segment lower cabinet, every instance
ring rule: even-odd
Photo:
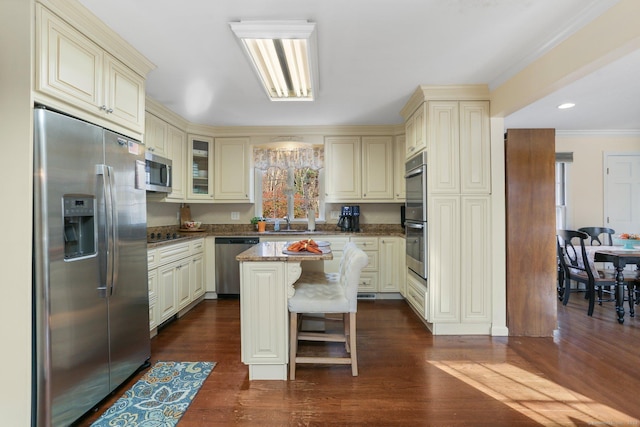
[[[204,239],[197,239],[184,242],[180,242],[148,250],[149,301],[150,309],[150,328],[152,332],[160,325],[204,295]]]
[[[362,293],[392,293],[403,292],[406,285],[405,241],[404,237],[390,236],[381,237],[369,236],[323,235],[314,237],[315,239],[329,242],[333,255],[333,260],[324,261],[324,273],[338,273],[342,259],[344,246],[349,242],[353,242],[368,255],[369,264],[362,270],[358,291]],[[306,235],[292,235],[287,237],[277,236],[261,238],[261,242],[268,241],[293,241],[300,240],[310,237]]]

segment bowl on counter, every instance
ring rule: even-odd
[[[195,230],[199,229],[202,223],[198,221],[184,221],[183,224],[182,228],[188,230]]]

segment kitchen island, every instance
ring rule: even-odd
[[[236,256],[240,265],[241,355],[243,363],[249,366],[249,380],[286,380],[288,369],[288,312],[287,301],[295,292],[293,284],[301,277],[303,269],[308,270],[321,270],[321,263],[326,260],[330,260],[334,257],[330,251],[320,254],[306,252],[294,253],[285,253],[288,242],[262,242]]]

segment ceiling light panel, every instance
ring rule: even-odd
[[[304,21],[241,21],[230,23],[231,29],[241,42],[269,98],[274,101],[313,101],[318,91],[318,74],[315,23]]]

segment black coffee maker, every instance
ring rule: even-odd
[[[338,227],[344,232],[359,232],[360,230],[359,224],[360,208],[358,205],[353,205],[351,206],[342,206],[340,215],[338,223]]]

